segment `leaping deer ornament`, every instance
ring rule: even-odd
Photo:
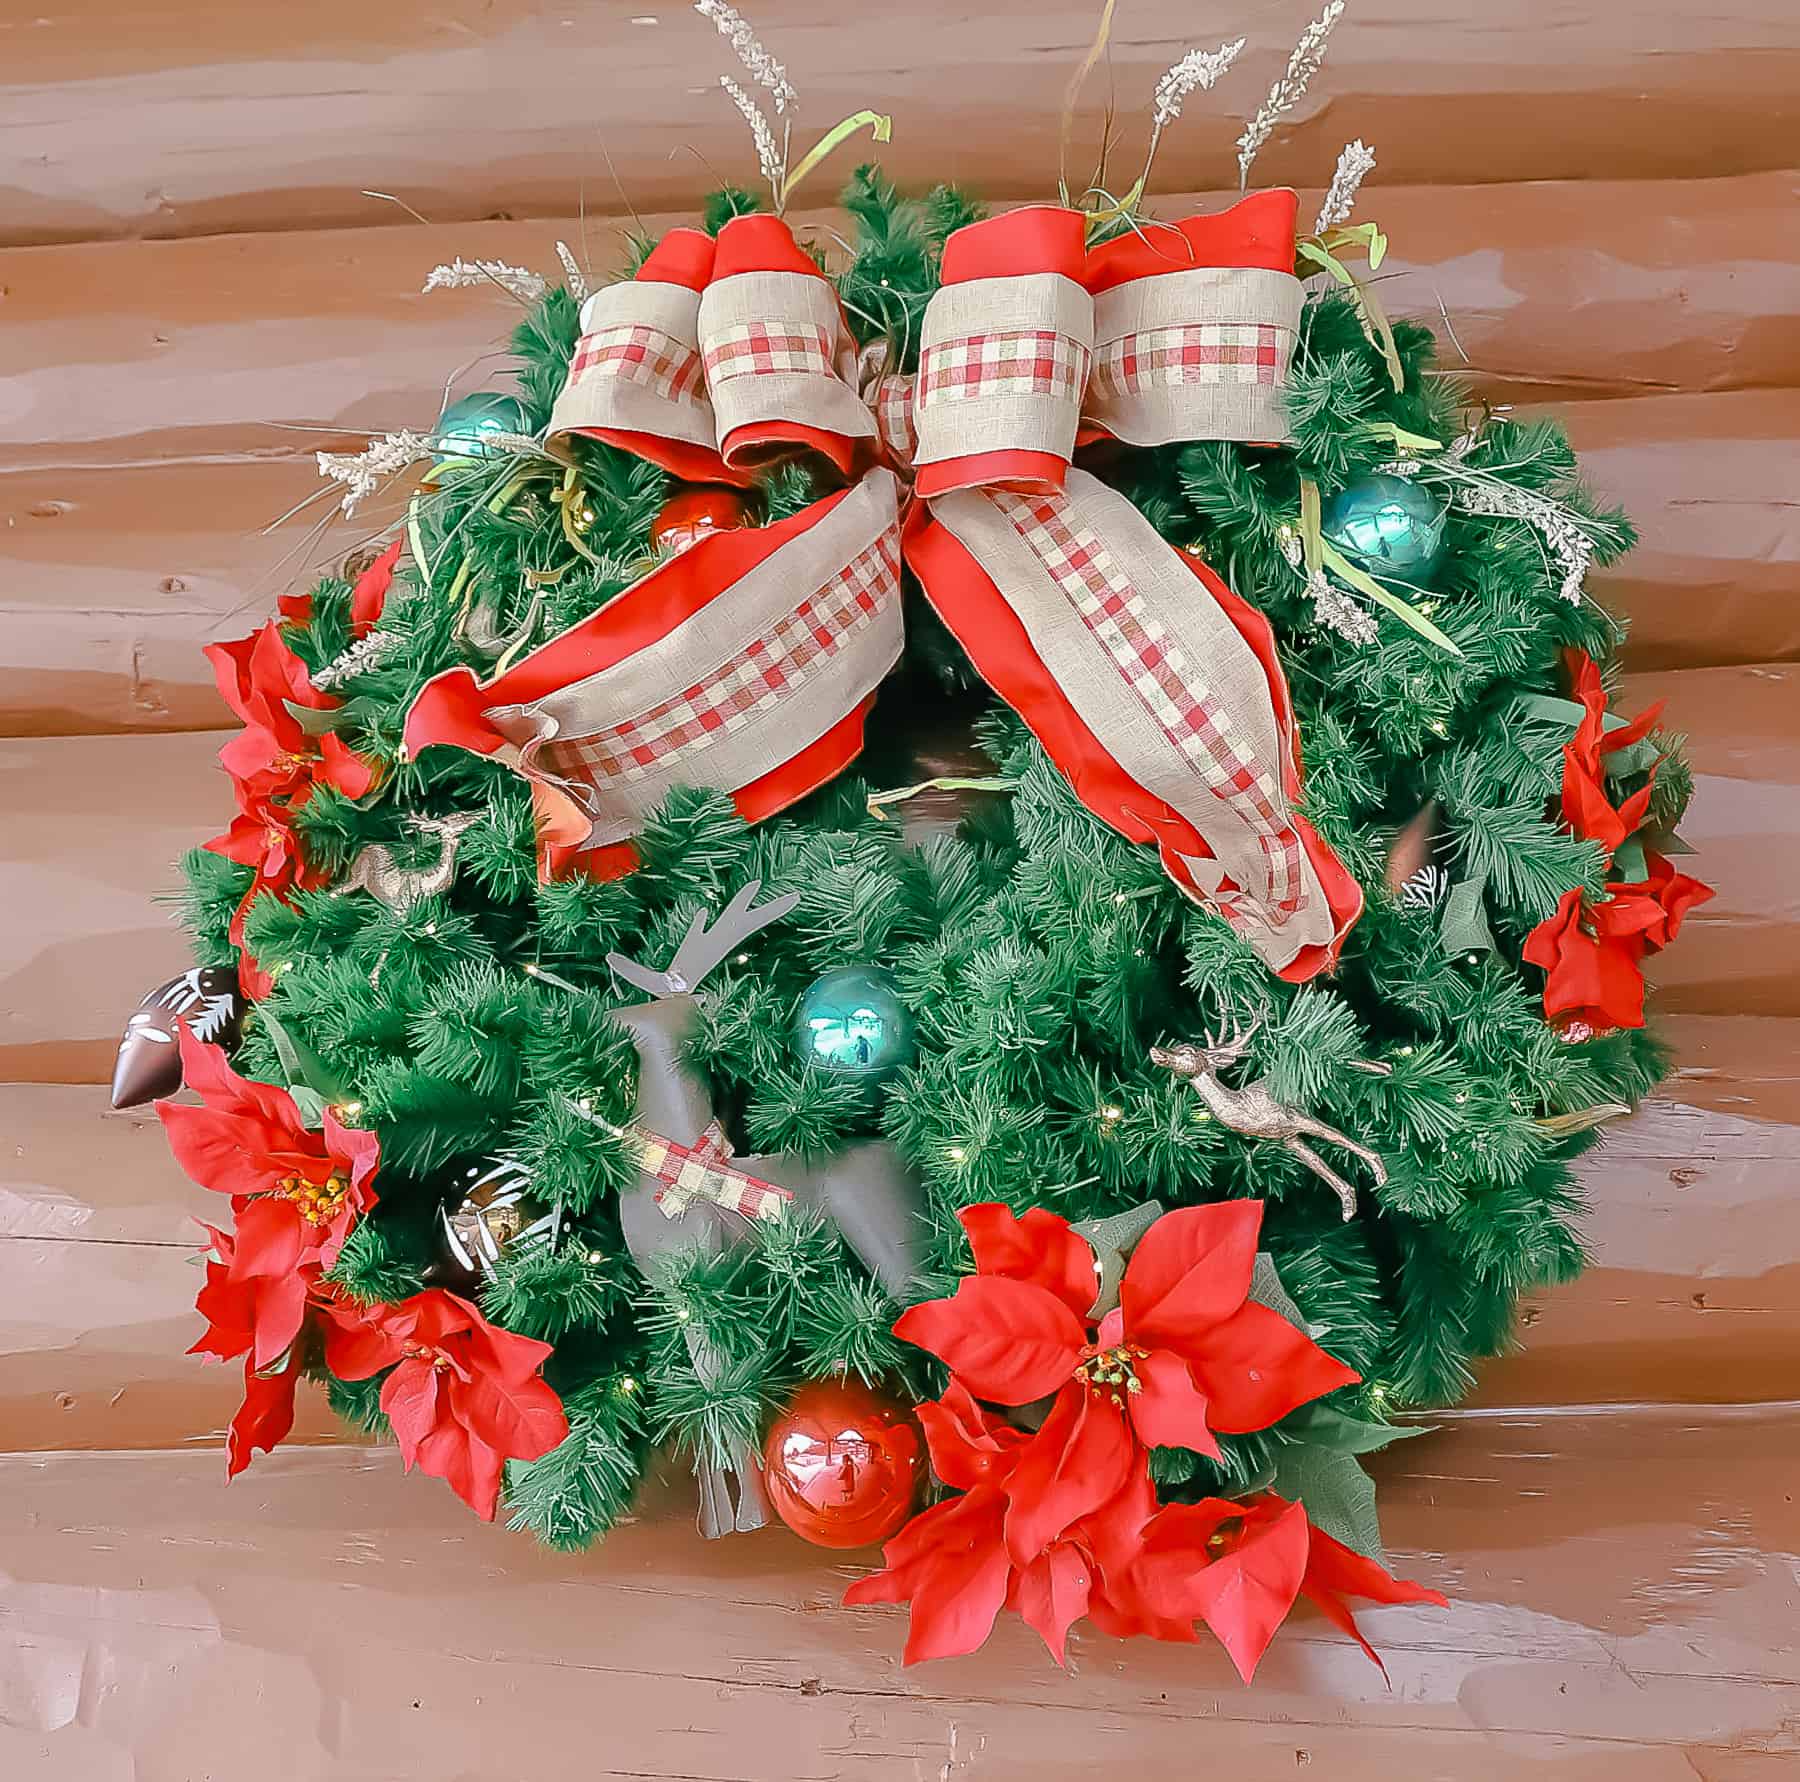
[[[1385,1184],[1388,1175],[1380,1156],[1335,1128],[1276,1100],[1263,1078],[1238,1089],[1222,1083],[1218,1073],[1239,1061],[1256,1031],[1256,1025],[1223,1042],[1210,1034],[1205,1043],[1183,1042],[1168,1047],[1152,1046],[1151,1060],[1191,1085],[1222,1124],[1247,1137],[1275,1140],[1332,1188],[1339,1200],[1345,1222],[1356,1212],[1356,1190],[1304,1141],[1311,1138],[1338,1145],[1367,1162],[1378,1186]],[[1373,1074],[1390,1075],[1390,1065],[1362,1062],[1354,1067]]]

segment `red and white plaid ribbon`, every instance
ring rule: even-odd
[[[1152,228],[1088,253],[1081,214],[1048,207],[1005,214],[952,236],[923,326],[917,375],[898,377],[858,359],[833,288],[775,217],[734,218],[713,242],[691,230],[666,236],[633,282],[596,293],[551,432],[587,432],[639,451],[687,478],[742,480],[763,457],[802,448],[822,453],[862,490],[896,469],[916,480],[903,549],[932,603],[985,678],[1027,720],[1087,807],[1130,839],[1154,844],[1177,885],[1218,908],[1277,971],[1298,981],[1329,965],[1361,903],[1355,883],[1295,810],[1299,768],[1287,692],[1267,624],[1102,483],[1070,468],[1078,442],[1110,437],[1139,446],[1202,438],[1277,444],[1287,437],[1283,400],[1302,297],[1293,269],[1294,194],[1262,193],[1217,216]],[[865,698],[898,649],[899,553],[889,507],[887,523],[850,539],[840,512],[832,545],[805,575],[785,564],[784,601],[746,574],[725,604],[747,618],[729,648],[686,649],[678,627],[568,688],[485,713],[547,800],[564,799],[589,851],[627,839],[674,782],[740,787],[747,763],[773,772],[792,719],[816,739],[819,716]],[[780,805],[739,793],[747,815]],[[794,542],[835,524],[825,511]]]
[[[751,1221],[781,1219],[793,1198],[790,1191],[729,1166],[733,1148],[722,1126],[715,1118],[691,1146],[640,1128],[630,1129],[625,1136],[642,1170],[663,1185],[655,1192],[656,1205],[667,1219],[677,1220],[697,1201],[710,1202]]]

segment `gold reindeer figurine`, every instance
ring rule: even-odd
[[[1206,1043],[1183,1042],[1166,1048],[1154,1045],[1150,1050],[1151,1061],[1192,1085],[1217,1119],[1231,1130],[1248,1137],[1276,1140],[1332,1188],[1341,1203],[1343,1220],[1348,1221],[1356,1211],[1356,1191],[1304,1141],[1308,1138],[1334,1143],[1361,1158],[1370,1166],[1378,1186],[1387,1182],[1386,1168],[1379,1156],[1334,1127],[1278,1102],[1262,1079],[1237,1089],[1222,1083],[1217,1073],[1240,1060],[1257,1028],[1253,1027],[1222,1042],[1209,1035]],[[1355,1067],[1376,1074],[1390,1074],[1391,1066],[1363,1062]]]

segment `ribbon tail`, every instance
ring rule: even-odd
[[[1191,898],[1211,903],[1283,978],[1300,982],[1329,967],[1361,906],[1361,892],[1324,840],[1291,808],[1301,783],[1291,707],[1267,623],[1197,562],[1167,545],[1131,505],[1079,471],[1071,471],[1067,495],[955,494],[909,516],[906,552],[929,600],[990,686],[1025,720],[1087,808],[1130,841],[1155,843],[1169,877]]]

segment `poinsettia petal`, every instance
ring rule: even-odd
[[[279,1087],[242,1076],[232,1069],[222,1046],[198,1039],[185,1019],[178,1023],[178,1039],[183,1069],[183,1083],[213,1110],[261,1119],[273,1131],[287,1135],[293,1144],[280,1148],[318,1149],[302,1122],[291,1094]]]
[[[1619,811],[1615,810],[1599,772],[1588,767],[1571,748],[1566,749],[1562,793],[1562,812],[1565,822],[1575,835],[1597,841],[1609,854],[1618,848],[1630,832]]]
[[[514,1382],[494,1373],[478,1372],[467,1383],[455,1382],[447,1388],[450,1413],[475,1436],[506,1458],[533,1461],[559,1445],[569,1434],[569,1425],[560,1398],[540,1377]]]
[[[1060,1543],[1033,1561],[1014,1581],[1010,1601],[1022,1618],[1039,1634],[1057,1665],[1067,1667],[1066,1642],[1069,1628],[1087,1612],[1092,1584],[1091,1568],[1076,1547]]]
[[[1262,1655],[1296,1600],[1304,1574],[1308,1550],[1309,1526],[1301,1507],[1296,1503],[1269,1522],[1248,1526],[1234,1548],[1202,1569],[1192,1582],[1201,1617],[1224,1646],[1244,1682],[1250,1684]]]
[[[554,1351],[552,1345],[496,1326],[466,1301],[458,1301],[467,1311],[471,1319],[468,1329],[468,1345],[472,1365],[477,1371],[522,1387],[531,1383],[538,1370]]]
[[[288,753],[271,733],[259,725],[250,725],[227,741],[220,749],[218,758],[221,765],[239,787],[240,800],[245,798],[245,788],[253,788],[256,795],[267,796],[280,789],[281,783],[293,777]]]
[[[438,1424],[441,1393],[440,1373],[430,1360],[418,1357],[404,1357],[383,1382],[379,1401],[392,1426],[407,1471],[416,1463],[419,1446]]]
[[[358,799],[366,795],[374,784],[375,774],[371,764],[353,752],[335,734],[326,733],[321,740],[321,765],[316,776],[319,781],[332,787],[348,798]]]
[[[1524,959],[1547,970],[1543,1001],[1546,1017],[1562,1026],[1579,1020],[1601,1030],[1617,1027],[1638,1028],[1644,1025],[1644,980],[1639,961],[1647,943],[1642,936],[1602,938],[1582,928],[1583,895],[1578,887],[1565,894],[1555,913],[1531,931],[1522,950]],[[1617,910],[1604,920],[1617,922]]]
[[[1008,1549],[1016,1565],[1027,1565],[1077,1521],[1122,1491],[1134,1468],[1145,1467],[1147,1458],[1131,1437],[1123,1411],[1075,1382],[1066,1383],[1040,1429],[1023,1448],[1005,1487],[1008,1499],[1005,1532]]]
[[[244,1400],[229,1426],[227,1443],[228,1479],[236,1476],[248,1466],[257,1450],[269,1452],[291,1432],[295,1414],[295,1399],[303,1360],[297,1350],[279,1373],[259,1374],[253,1361],[246,1361]]]
[[[252,721],[248,706],[250,679],[250,660],[255,638],[254,633],[239,639],[215,642],[204,647],[203,654],[213,667],[219,693],[231,711],[245,724]]]
[[[1190,1369],[1182,1357],[1169,1350],[1157,1349],[1133,1363],[1142,1390],[1129,1398],[1128,1407],[1137,1435],[1148,1446],[1186,1447],[1216,1459],[1220,1457],[1220,1450],[1207,1424],[1207,1397],[1196,1387]]]
[[[885,1570],[851,1584],[843,1599],[847,1605],[908,1600],[912,1613],[902,1661],[908,1664],[973,1652],[985,1641],[1006,1598],[1011,1568],[1000,1532],[1004,1501],[997,1489],[979,1488],[915,1516],[884,1548]]]
[[[418,1470],[443,1479],[482,1520],[494,1520],[503,1476],[504,1456],[465,1426],[451,1419],[439,1423],[419,1442],[415,1454]]]
[[[179,1167],[199,1186],[229,1196],[244,1196],[258,1194],[273,1185],[264,1159],[270,1144],[279,1142],[279,1133],[246,1131],[247,1121],[209,1109],[162,1101],[155,1104],[172,1154]]]
[[[925,1434],[933,1470],[945,1484],[965,1491],[985,1482],[999,1483],[1009,1474],[1028,1436],[983,1409],[963,1385],[953,1379],[938,1401],[919,1404],[916,1414]]]
[[[294,1203],[278,1196],[262,1195],[251,1200],[237,1216],[235,1251],[229,1270],[233,1279],[292,1274],[308,1246],[310,1229]]]
[[[1300,1405],[1360,1379],[1360,1375],[1332,1357],[1272,1308],[1248,1301],[1232,1317],[1207,1334],[1203,1344],[1186,1355],[1195,1382],[1208,1400],[1207,1418],[1212,1430],[1236,1434],[1267,1428]]]
[[[1132,1342],[1149,1347],[1176,1347],[1230,1316],[1246,1300],[1252,1278],[1263,1210],[1259,1201],[1236,1201],[1175,1210],[1162,1216],[1149,1228],[1132,1255],[1120,1289],[1125,1328]]]
[[[1085,1320],[1099,1289],[1094,1251],[1062,1217],[1046,1209],[1033,1207],[1020,1217],[1002,1203],[984,1203],[962,1209],[957,1215],[967,1235],[978,1274],[1026,1281],[1058,1296],[1077,1317]]]
[[[226,1264],[209,1260],[205,1266],[205,1280],[196,1297],[195,1308],[207,1321],[207,1329],[187,1352],[229,1360],[246,1353],[255,1342],[255,1290],[248,1284],[231,1281]]]
[[[1357,1624],[1345,1598],[1352,1596],[1379,1603],[1423,1603],[1446,1608],[1449,1600],[1439,1591],[1393,1576],[1373,1560],[1355,1552],[1314,1526],[1311,1530],[1308,1559],[1300,1591],[1337,1627],[1354,1638],[1368,1657],[1386,1676],[1385,1665]]]
[[[410,1320],[393,1315],[393,1307],[362,1308],[345,1299],[327,1299],[323,1306],[326,1369],[337,1378],[348,1381],[367,1379],[399,1361],[410,1340]]]
[[[263,724],[289,749],[303,754],[311,741],[297,718],[288,710],[289,704],[326,710],[338,702],[314,687],[303,661],[286,642],[281,625],[273,620],[255,634],[251,650],[248,706],[254,720]]]
[[[1040,1287],[1000,1277],[973,1276],[963,1279],[954,1298],[922,1302],[906,1310],[894,1325],[894,1334],[942,1359],[976,1396],[1001,1404],[1023,1404],[1051,1393],[1071,1376],[1085,1340],[1085,1326],[1063,1301]]]
[[[367,633],[378,621],[383,611],[402,549],[404,540],[396,538],[357,579],[351,590],[349,609],[352,635],[359,638]]]

